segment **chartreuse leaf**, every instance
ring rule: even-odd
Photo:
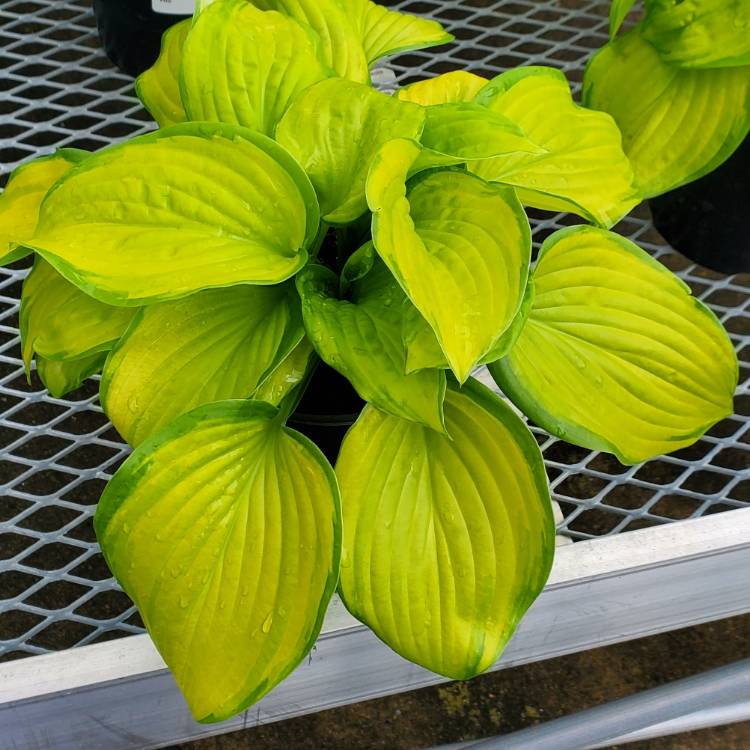
[[[168,128],[98,152],[66,175],[43,201],[37,232],[28,244],[39,251],[64,276],[91,295],[111,304],[132,305],[179,297],[201,289],[243,283],[274,284],[291,276],[307,262],[307,250],[319,227],[318,204],[308,178],[288,153],[268,138],[247,129],[224,124],[188,123]]]
[[[536,156],[519,154],[470,165],[470,169],[485,179],[515,186],[523,203],[542,209],[571,211],[603,226],[612,226],[640,200],[633,186],[633,172],[623,151],[620,132],[612,119],[603,113],[589,111],[574,103],[568,83],[563,73],[553,68],[539,67],[526,67],[507,72],[490,81],[476,98],[477,102],[515,121],[531,141],[546,149],[546,153]]]
[[[264,10],[276,10],[295,20],[312,28],[317,34],[320,40],[323,61],[340,76],[358,82],[365,83],[369,81],[369,70],[367,58],[360,37],[357,18],[348,3],[341,3],[337,0],[249,0],[257,7]]]
[[[646,197],[659,195],[711,172],[733,153],[750,130],[750,66],[715,70],[688,70],[664,63],[657,52],[642,36],[639,26],[601,49],[588,64],[584,80],[584,101],[587,106],[610,113],[622,131],[623,145],[633,167],[640,191]]]
[[[612,0],[609,13],[609,33],[610,39],[614,39],[625,19],[635,4],[637,0]]]
[[[370,0],[355,0],[351,4],[353,10],[359,17],[359,26],[362,43],[368,63],[372,65],[382,57],[408,51],[427,48],[448,43],[454,39],[437,21],[408,14],[390,10]],[[345,0],[341,0],[341,5],[345,7],[351,5]]]
[[[186,19],[171,27],[165,32],[162,38],[160,54],[155,64],[136,79],[135,87],[138,97],[160,127],[164,127],[186,121],[188,118],[181,99],[179,87],[179,75],[185,41],[192,25],[192,19]]]
[[[135,308],[117,307],[103,303],[86,294],[65,279],[48,263],[41,257],[37,257],[33,268],[24,282],[22,291],[19,318],[19,326],[22,343],[22,354],[28,373],[34,353],[48,360],[75,360],[110,350],[114,344],[124,333],[136,312]],[[74,372],[84,364],[78,364],[69,368]]]
[[[107,352],[96,352],[96,353],[75,359],[57,360],[47,359],[41,356],[36,356],[37,373],[51,395],[57,398],[61,398],[68,393],[77,389],[90,376],[100,371],[107,357]]]
[[[261,11],[245,0],[217,0],[199,15],[186,41],[184,59],[181,70],[181,91],[186,110],[191,120],[215,121],[239,124],[272,136],[274,128],[295,95],[314,83],[333,74],[320,56],[319,44],[312,32],[292,19],[273,11]]]
[[[291,106],[279,124],[276,133],[276,140],[291,153],[305,170],[317,192],[324,221],[331,223],[349,223],[366,212],[365,183],[369,166],[380,147],[394,138],[419,138],[425,119],[423,107],[400,101],[365,85],[339,78],[334,78],[320,82],[304,91]]]
[[[413,83],[399,89],[397,95],[399,99],[416,103],[425,106],[463,102],[471,102],[488,81],[487,79],[468,71],[457,70],[431,78]]]
[[[726,67],[750,64],[750,0],[654,0],[646,2],[647,13],[643,25],[644,36],[656,49],[665,63],[670,63],[689,68],[705,68]]]
[[[527,278],[531,246],[528,221],[512,190],[501,186],[490,185],[467,173],[456,171],[435,171],[419,177],[407,192],[405,178],[420,147],[405,141],[393,141],[384,148],[373,163],[367,183],[368,203],[374,215],[372,233],[376,249],[412,302],[432,328],[454,374],[462,383],[480,359],[489,352],[511,323],[519,310]]]
[[[263,696],[290,673],[313,646],[338,577],[341,530],[338,486],[332,469],[318,449],[304,437],[282,425],[273,406],[259,401],[227,401],[203,406],[182,417],[134,451],[107,486],[94,516],[97,537],[110,569],[137,606],[151,636],[175,678],[196,720],[207,722],[218,721],[234,715]]]
[[[61,149],[52,155],[40,158],[22,165],[12,172],[5,189],[0,197],[0,264],[6,264],[24,257],[32,251],[22,244],[32,237],[37,224],[40,205],[46,194],[53,184],[73,166],[89,156],[88,152],[76,149]]]
[[[423,171],[441,167],[458,166],[508,155],[534,155],[546,153],[545,149],[536,145],[525,136],[517,124],[505,117],[474,103],[450,103],[430,106],[425,109],[425,122],[418,148],[394,141],[385,147],[394,153],[400,150],[409,158],[408,178]]]
[[[275,406],[279,406],[284,399],[300,384],[301,384],[312,370],[314,364],[317,360],[314,349],[309,339],[305,336],[260,385],[253,393],[254,399],[268,402]]]
[[[449,386],[445,402],[446,425],[450,438],[417,424],[385,414],[368,405],[344,441],[336,467],[342,494],[344,529],[340,592],[348,609],[400,655],[435,672],[458,680],[472,677],[493,665],[529,605],[542,589],[550,570],[554,548],[554,529],[549,492],[539,447],[528,429],[506,404],[474,380],[460,390]]]
[[[304,335],[298,299],[291,284],[264,287],[244,285],[200,292],[183,299],[145,308],[113,351],[105,367],[101,387],[101,403],[111,421],[128,443],[137,445],[181,414],[205,403],[233,398],[249,397],[298,344]]]
[[[635,245],[616,234],[590,227],[576,227],[556,232],[544,242],[534,274],[536,297],[530,316],[509,356],[489,367],[498,384],[531,419],[554,435],[588,448],[613,452],[623,463],[636,463],[691,444],[711,426],[733,412],[732,398],[738,378],[737,361],[729,338],[716,318],[677,277]]]
[[[445,369],[449,367],[447,360],[441,349],[433,331],[413,306],[409,305],[404,311],[402,327],[404,343],[407,349],[406,372],[412,372],[426,368],[440,368]],[[509,327],[501,336],[488,353],[478,361],[478,365],[488,364],[505,356],[512,348],[519,336],[532,307],[534,298],[533,280],[529,277],[521,307]]]
[[[437,370],[424,370],[418,373],[405,374],[405,351],[401,335],[401,304],[405,296],[383,263],[378,260],[368,274],[350,284],[350,299],[338,299],[338,277],[324,266],[309,266],[297,276],[297,285],[302,301],[303,316],[307,333],[320,357],[349,380],[362,398],[388,413],[421,423],[438,431],[444,431],[442,405],[446,384],[445,374]]]
[[[505,116],[474,103],[462,102],[433,105],[427,108],[424,128],[420,141],[421,145],[433,153],[421,156],[420,160],[441,155],[448,159],[432,158],[435,163],[442,161],[447,165],[475,161],[508,154],[545,154],[546,150],[529,140],[517,123]]]

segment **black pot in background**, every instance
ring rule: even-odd
[[[288,421],[290,427],[304,434],[320,448],[332,464],[335,462],[344,436],[349,428],[356,420],[365,404],[345,377],[321,362],[315,372],[297,408]]]
[[[733,155],[715,171],[698,180],[649,201],[655,227],[673,248],[691,260],[710,269],[728,274],[750,272],[750,139],[749,136]]]
[[[194,0],[94,0],[93,5],[100,37],[105,51],[110,60],[123,71],[135,77],[151,66],[158,57],[163,32],[172,25],[192,15]]]

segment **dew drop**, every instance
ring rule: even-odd
[[[128,409],[134,414],[138,413],[140,404],[139,403],[138,396],[135,394],[131,395],[127,402]]]
[[[272,625],[273,619],[273,612],[270,612],[262,624],[262,629],[263,633],[267,634],[270,630]]]

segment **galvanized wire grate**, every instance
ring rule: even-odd
[[[101,489],[128,452],[98,407],[94,380],[64,400],[52,398],[34,377],[30,386],[23,375],[17,326],[18,300],[24,268],[0,269],[0,629],[0,661],[139,632],[142,626],[131,604],[111,578],[96,545],[91,519]],[[575,448],[536,430],[556,497],[566,514],[559,530],[576,540],[750,505],[750,278],[720,276],[693,266],[664,247],[641,208],[617,228],[674,268],[717,313],[730,331],[743,363],[736,415],[718,425],[695,446],[637,467],[625,467],[607,455]],[[0,13],[0,152],[4,175],[20,162],[63,145],[94,149],[154,127],[134,96],[131,79],[115,71],[99,49],[87,0],[4,0]],[[393,7],[438,18],[457,36],[457,45],[404,55],[378,71],[378,80],[386,87],[462,67],[490,76],[517,64],[557,65],[577,84],[589,53],[606,41],[606,3],[584,0],[400,0]],[[534,213],[534,234],[537,245],[551,232],[578,219]]]

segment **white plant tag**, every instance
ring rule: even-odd
[[[175,15],[192,14],[194,9],[195,0],[151,0],[152,10],[157,13]]]

